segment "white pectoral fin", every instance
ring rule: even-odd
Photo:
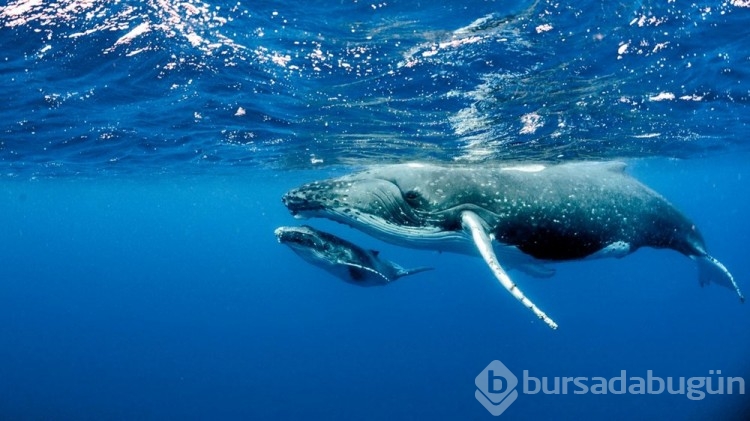
[[[738,295],[742,303],[745,299],[732,275],[723,264],[708,254],[703,256],[692,256],[690,257],[696,261],[699,272],[699,280],[701,287],[710,283],[715,283],[726,288],[733,289]]]
[[[510,278],[498,261],[492,246],[491,241],[488,235],[481,219],[476,213],[469,211],[464,211],[462,214],[462,225],[471,235],[476,246],[481,255],[503,287],[507,290],[519,301],[533,312],[552,329],[557,329],[558,325],[532,302],[528,299],[518,287]]]
[[[341,265],[348,268],[349,277],[355,282],[360,281],[366,281],[368,276],[373,276],[378,278],[382,278],[383,282],[386,283],[390,282],[391,280],[388,276],[374,269],[364,266],[346,262],[341,262]]]

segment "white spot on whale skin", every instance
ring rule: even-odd
[[[411,168],[424,168],[425,166],[425,165],[421,163],[411,162],[413,163],[408,163],[405,165]]]
[[[502,171],[511,171],[528,172],[530,173],[535,172],[539,172],[543,171],[546,167],[540,164],[529,164],[531,165],[526,165],[507,167],[501,168]]]

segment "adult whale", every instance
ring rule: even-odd
[[[540,276],[549,276],[555,272],[539,264],[548,261],[560,261],[609,256],[622,257],[644,246],[674,249],[696,261],[701,285],[712,283],[734,289],[743,302],[743,296],[729,271],[717,260],[707,253],[703,238],[693,223],[661,196],[625,173],[623,163],[584,162],[555,165],[466,166],[413,163],[380,166],[342,177],[309,183],[285,193],[283,202],[295,217],[323,217],[347,224],[385,241],[409,247],[473,253],[479,252],[503,286],[553,329],[558,325],[526,298],[502,266],[513,267]]]

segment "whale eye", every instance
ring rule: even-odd
[[[420,199],[421,195],[418,191],[414,190],[410,190],[404,193],[404,197],[408,202],[413,203],[417,202]]]

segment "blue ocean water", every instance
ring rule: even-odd
[[[475,377],[497,359],[518,377],[618,377],[624,369],[629,376],[694,377],[750,377],[748,311],[729,290],[712,286],[699,289],[694,264],[674,251],[643,249],[626,258],[559,264],[554,278],[540,279],[512,273],[525,292],[561,325],[553,332],[505,293],[479,258],[398,248],[326,220],[306,222],[373,249],[405,266],[434,266],[436,270],[404,278],[384,288],[356,288],[306,263],[275,241],[276,226],[297,224],[279,200],[283,193],[299,184],[380,163],[413,160],[460,162],[480,166],[511,160],[558,162],[586,159],[627,161],[628,172],[665,196],[696,223],[711,252],[729,268],[744,291],[750,290],[750,263],[746,259],[750,206],[747,140],[750,120],[750,4],[746,1],[684,3],[677,1],[591,2],[415,2],[307,1],[211,2],[193,1],[15,0],[0,5],[0,131],[0,419],[495,419],[475,398]],[[744,394],[711,394],[695,400],[684,394],[577,394],[522,393],[498,419],[746,419],[748,399]]]

